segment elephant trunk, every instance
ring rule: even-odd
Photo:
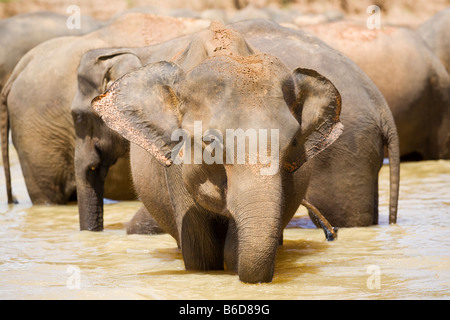
[[[80,230],[97,231],[103,231],[103,190],[98,190],[98,188],[93,188],[89,186],[85,186],[82,188],[77,188],[78,206],[79,212]]]
[[[81,157],[76,154],[75,159],[77,194],[77,198],[79,213],[80,230],[99,231],[103,231],[103,207],[104,185],[108,169],[108,167],[100,165],[93,165],[89,158],[90,157]]]
[[[281,180],[279,176],[258,176],[256,183],[254,177],[245,179],[239,175],[238,186],[232,186],[227,195],[229,210],[233,218],[236,229],[237,255],[235,265],[241,281],[249,283],[271,282],[273,277],[277,247],[280,242],[282,230],[282,221],[281,217],[282,207],[282,201]]]
[[[244,282],[250,283],[271,282],[273,277],[274,272],[276,252],[279,243],[281,220],[274,217],[259,218],[265,214],[274,215],[273,210],[269,210],[274,206],[266,202],[262,202],[260,208],[251,209],[244,213],[251,215],[251,211],[255,209],[255,215],[237,223],[239,244],[238,272],[240,280]]]

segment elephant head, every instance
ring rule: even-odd
[[[99,231],[103,229],[103,202],[105,182],[109,168],[121,157],[129,153],[129,142],[106,126],[93,111],[91,105],[92,99],[102,93],[116,80],[125,73],[136,69],[142,66],[138,57],[128,49],[101,49],[90,51],[83,56],[78,71],[78,89],[73,101],[71,109],[76,134],[75,155],[75,171],[80,221],[80,230]]]
[[[176,63],[163,61],[151,64],[127,74],[112,84],[106,92],[93,100],[92,108],[112,130],[146,150],[170,173],[170,166],[181,166],[180,176],[167,175],[169,185],[180,186],[200,206],[208,211],[228,218],[228,227],[222,249],[227,268],[237,271],[241,280],[245,282],[269,282],[273,276],[276,251],[283,229],[290,218],[284,216],[287,198],[284,191],[286,179],[305,162],[323,150],[340,136],[343,128],[339,121],[341,102],[339,93],[331,82],[313,70],[298,68],[291,72],[275,56],[250,53],[246,56],[229,54],[213,56],[186,70]],[[175,212],[185,265],[192,266],[185,251],[190,249],[184,242],[184,238],[196,238],[196,235],[184,235],[183,216],[187,212]],[[171,194],[172,202],[178,194]]]

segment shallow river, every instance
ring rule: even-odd
[[[291,225],[284,233],[285,243],[278,251],[273,282],[268,284],[242,284],[236,275],[225,271],[207,272],[191,272],[184,269],[182,258],[174,240],[169,235],[126,235],[123,224],[131,218],[140,205],[136,202],[109,203],[105,207],[105,231],[96,232],[79,231],[77,205],[59,206],[31,206],[17,161],[13,158],[13,190],[21,204],[12,206],[6,204],[3,169],[0,175],[0,299],[285,299],[450,299],[450,161],[434,161],[402,164],[398,225],[388,225],[388,167],[383,167],[380,176],[380,225],[364,228],[339,229],[337,241],[326,242],[322,231],[313,227],[304,210],[300,208]]]

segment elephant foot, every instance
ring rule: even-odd
[[[338,228],[332,226],[327,220],[314,205],[305,200],[304,200],[300,203],[308,209],[310,216],[315,224],[319,226],[323,229],[327,241],[332,241],[336,239],[337,239],[337,234]]]
[[[126,230],[127,234],[161,234],[165,232],[158,224],[146,209],[143,205],[137,212],[134,216],[126,225]]]
[[[8,203],[11,204],[19,204],[19,202],[16,196],[12,195],[12,198],[11,203],[8,199]]]

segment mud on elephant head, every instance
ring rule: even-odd
[[[149,64],[133,72],[128,73],[113,83],[107,91],[93,100],[92,107],[108,127],[135,144],[131,148],[133,175],[143,167],[142,148],[152,155],[164,168],[166,182],[173,209],[158,213],[153,217],[159,222],[165,219],[164,215],[173,215],[174,228],[167,231],[179,242],[186,268],[198,270],[223,269],[235,270],[243,282],[268,282],[272,280],[275,263],[276,250],[282,238],[282,231],[293,215],[291,203],[303,199],[303,193],[293,199],[286,190],[293,173],[305,162],[326,148],[340,136],[343,127],[339,120],[341,101],[339,93],[332,83],[314,70],[299,68],[291,71],[273,55],[254,52],[239,33],[214,24],[210,29],[199,33],[176,61],[163,61]],[[243,148],[245,163],[238,162],[239,148],[234,149],[238,130],[246,134],[243,140],[250,143]],[[183,131],[183,162],[174,164],[180,142],[173,139],[173,133]],[[251,132],[259,133],[259,149],[253,146]],[[261,146],[265,144],[266,157],[270,153],[271,162],[264,161]],[[263,174],[261,169],[276,166],[269,174]],[[144,193],[153,191],[135,187]],[[203,157],[198,161],[198,149]],[[153,204],[143,200],[148,208]],[[268,131],[271,138],[267,143]],[[266,140],[261,138],[264,131]]]

